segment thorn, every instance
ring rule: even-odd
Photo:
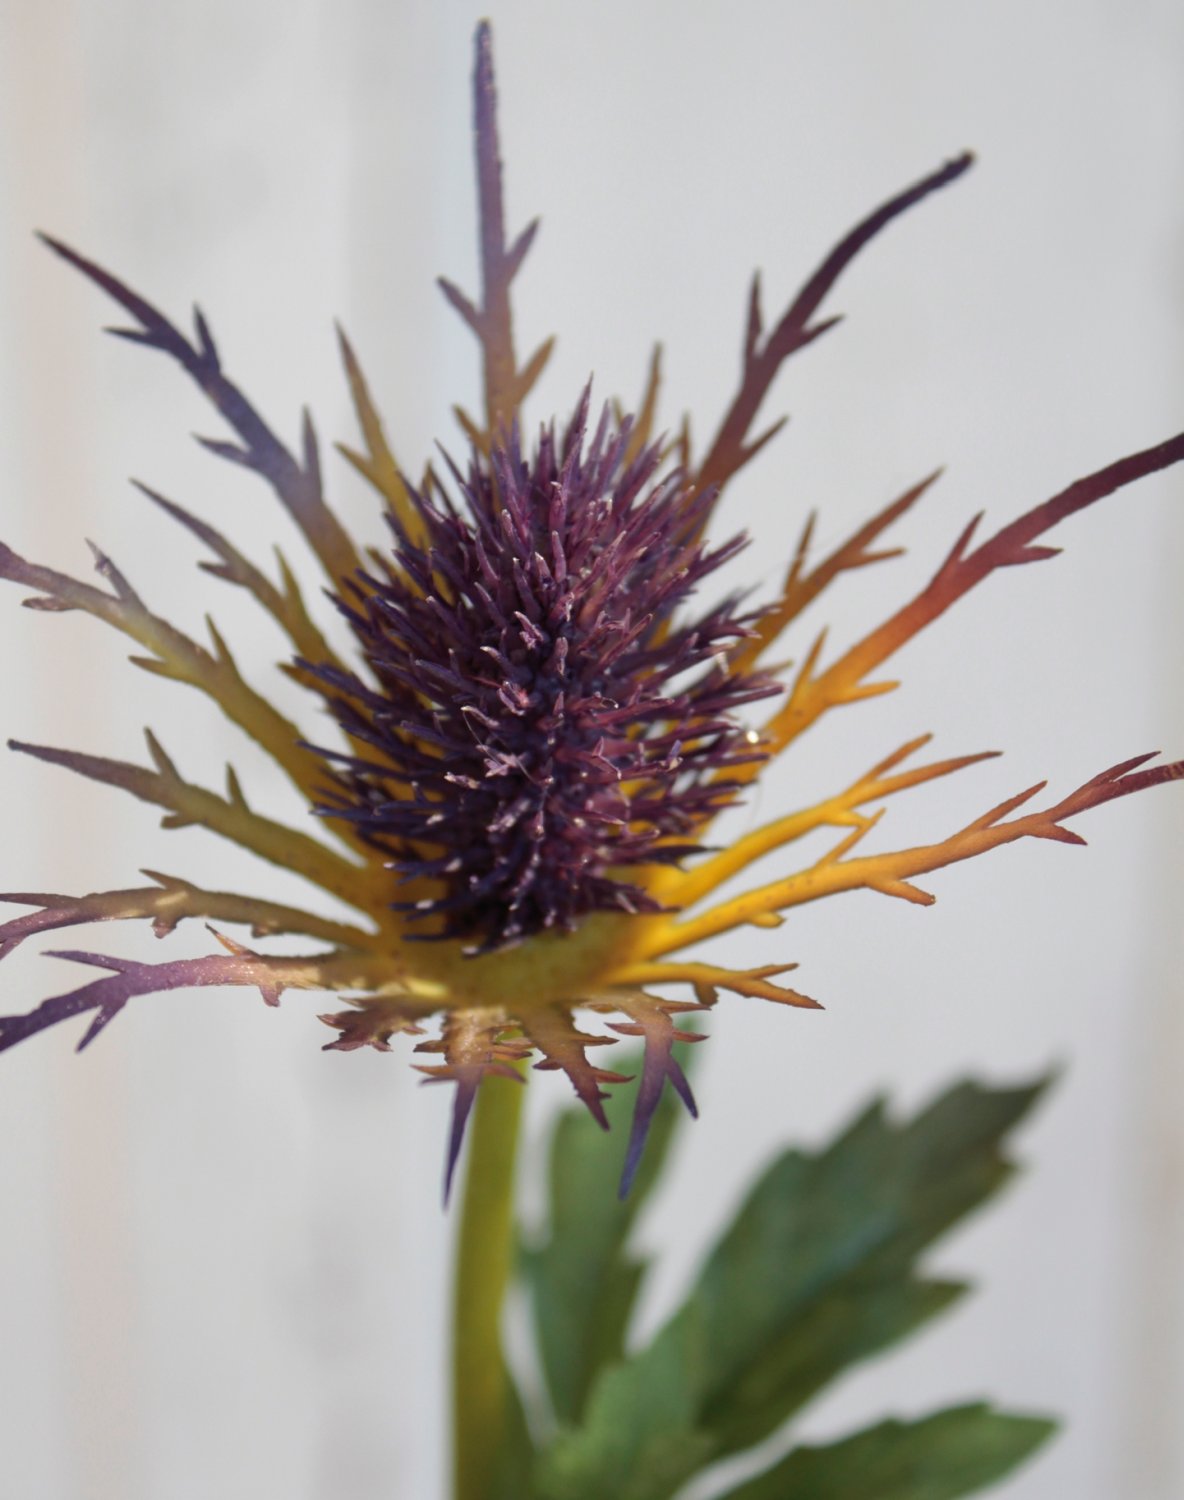
[[[123,1002],[114,1005],[100,1008],[93,1017],[85,1033],[75,1048],[77,1053],[83,1052],[98,1036],[123,1007]]]
[[[108,555],[103,552],[89,537],[86,543],[92,554],[95,569],[113,588],[117,596],[123,602],[143,607],[141,601],[124,576]]]
[[[485,439],[485,434],[471,416],[459,405],[454,405],[452,409],[456,419],[470,441],[475,447],[483,447]]]
[[[750,366],[758,356],[758,346],[763,327],[763,316],[761,306],[761,276],[758,270],[754,272],[750,288],[747,320],[744,341],[744,363],[746,368]]]
[[[838,314],[827,318],[816,324],[803,330],[795,344],[795,348],[804,348],[844,321],[844,315]]]
[[[826,868],[839,862],[841,858],[860,842],[877,824],[887,809],[881,806],[874,814],[868,815],[853,813],[857,826],[837,844],[817,861],[816,868]]]
[[[758,437],[741,446],[738,455],[738,461],[733,472],[738,472],[757,456],[764,447],[776,437],[789,421],[789,415],[784,415],[778,419]]]
[[[474,305],[450,279],[441,276],[437,278],[437,285],[449,303],[478,337],[482,337],[484,321],[481,314]]]
[[[991,827],[1001,819],[1027,802],[1047,786],[1047,780],[1042,780],[1012,797],[1001,802],[963,829],[956,837]]]
[[[1060,555],[1063,548],[1047,545],[1028,545],[1017,548],[1012,554],[1001,559],[997,566],[1014,566],[1049,559]]]
[[[479,1077],[463,1076],[456,1079],[456,1093],[454,1097],[444,1180],[443,1201],[445,1208],[449,1205],[454,1178],[468,1122],[479,1085]]]
[[[1085,783],[1086,788],[1117,781],[1130,772],[1152,760],[1163,752],[1158,751],[1148,752],[1128,759],[1104,770]]]
[[[1034,830],[1035,836],[1051,840],[1079,846],[1086,846],[1087,840],[1075,832],[1059,824],[1053,823],[1042,829]]]
[[[903,545],[894,547],[863,551],[848,564],[848,570],[859,568],[898,558],[906,554],[906,549]]]
[[[905,744],[872,767],[862,779],[865,782],[878,779],[886,772],[893,769],[933,740],[933,733],[924,733]]]
[[[69,612],[79,607],[50,596],[34,596],[22,600],[21,605],[25,608],[46,612]]]
[[[321,470],[318,440],[310,409],[306,406],[302,410],[302,431],[303,469],[315,491],[319,493],[321,486]]]
[[[177,781],[181,780],[176,767],[150,728],[145,727],[144,732],[150,757],[159,772],[164,776]]]
[[[244,957],[258,957],[255,952],[207,922],[205,923],[206,929],[227,952],[235,956]]]
[[[153,657],[147,657],[131,654],[128,658],[129,662],[139,668],[155,675],[178,681],[187,681],[177,666]]]
[[[813,678],[814,670],[819,660],[827,638],[828,628],[824,626],[809,649],[806,656],[798,670],[795,682],[795,687],[799,684],[808,684]]]
[[[150,331],[119,327],[105,324],[103,331],[109,335],[125,341],[152,348],[159,347],[159,339],[158,335]]]
[[[242,790],[238,776],[232,764],[226,763],[226,781],[228,798],[238,809],[244,812],[249,812],[249,808]]]
[[[194,321],[199,351],[204,361],[216,372],[220,371],[220,361],[210,327],[199,306],[195,305],[193,311]]]
[[[512,280],[517,274],[526,255],[530,250],[541,224],[541,220],[537,216],[527,224],[506,252],[505,261],[505,273],[507,281]]]
[[[236,670],[232,655],[224,639],[221,635],[211,615],[207,613],[204,619],[210,639],[214,649],[214,654],[219,664]]]
[[[900,686],[899,680],[886,680],[878,682],[855,684],[843,690],[835,699],[836,704],[841,703],[849,704],[885,694],[895,690]]]
[[[519,401],[523,400],[536,383],[549,359],[555,345],[555,338],[551,335],[535,351],[521,371],[516,384],[516,395]]]
[[[967,549],[985,514],[984,510],[980,511],[970,519],[957,538],[938,571],[938,577],[957,567],[964,557]]]
[[[868,882],[869,888],[887,896],[896,897],[917,905],[930,906],[936,903],[936,897],[903,879],[885,878]]]
[[[637,1173],[646,1141],[666,1083],[670,1083],[693,1118],[698,1116],[697,1106],[685,1074],[672,1053],[673,1042],[703,1040],[699,1036],[679,1032],[670,1019],[669,1010],[657,1003],[653,1009],[642,1012],[646,1020],[614,1025],[613,1029],[624,1034],[640,1031],[645,1040],[642,1074],[638,1090],[618,1195],[621,1201],[627,1196]]]
[[[216,456],[240,466],[251,467],[253,460],[249,450],[231,442],[207,437],[194,433],[195,440],[204,448]]]
[[[797,583],[807,560],[818,518],[818,510],[812,509],[808,514],[799,538],[792,562],[786,576],[783,592],[787,596]]]

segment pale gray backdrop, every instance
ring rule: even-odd
[[[1181,426],[1182,11],[1172,0],[835,4],[644,0],[538,6],[507,0],[495,12],[511,219],[546,218],[520,297],[522,339],[562,336],[535,413],[568,406],[591,371],[601,394],[637,392],[653,336],[667,340],[667,421],[688,406],[704,436],[733,386],[748,272],[762,265],[772,307],[869,206],[966,145],[982,157],[971,177],[899,224],[849,273],[831,306],[850,321],[794,363],[773,404],[795,413],[791,431],[736,484],[726,516],[759,538],[739,572],[753,579],[776,572],[807,506],[822,506],[824,543],[941,461],[949,473],[903,533],[910,558],[836,587],[826,609],[837,647],[922,580],[970,512],[1005,519],[1073,477]],[[217,428],[183,380],[156,357],[99,337],[112,309],[30,239],[35,225],[68,237],[179,315],[200,297],[231,366],[286,435],[308,400],[326,437],[353,436],[331,334],[335,315],[354,333],[399,451],[415,467],[475,387],[473,348],[431,287],[435,272],[475,279],[467,88],[474,5],[365,0],[4,0],[0,7],[0,492],[4,537],[42,562],[85,572],[84,535],[108,549],[152,601],[195,629],[212,601],[246,671],[262,680],[280,643],[195,563],[197,550],[124,483],[134,473],[263,550],[291,539],[266,493],[197,452],[186,434]],[[444,1493],[444,1296],[450,1229],[437,1204],[447,1099],[418,1089],[403,1057],[321,1055],[316,999],[291,995],[278,1015],[239,991],[142,1000],[81,1060],[66,1029],[0,1059],[0,1494],[18,1500],[429,1500]],[[795,956],[824,1016],[725,1001],[701,1072],[703,1114],[645,1231],[669,1255],[647,1315],[656,1321],[744,1178],[787,1136],[821,1140],[877,1087],[912,1107],[956,1074],[1013,1079],[1058,1062],[1066,1076],[1022,1145],[1032,1170],[1004,1201],[941,1250],[940,1268],[980,1279],[982,1291],[907,1351],[844,1382],[812,1415],[811,1434],[979,1394],[1068,1417],[1067,1435],[1000,1493],[1016,1500],[1176,1500],[1184,1491],[1184,1361],[1180,922],[1184,794],[1168,788],[1081,821],[1092,847],[1020,846],[934,878],[934,911],[857,895],[802,913],[780,933],[736,939],[733,958]],[[762,794],[751,817],[797,802],[927,728],[943,754],[1006,747],[1008,757],[892,807],[881,837],[909,843],[948,829],[1044,774],[1065,790],[1114,760],[1153,747],[1184,754],[1180,655],[1184,477],[1145,482],[1064,528],[1065,558],[995,580],[901,657],[904,691],[828,719]],[[5,591],[0,732],[135,758],[150,720],[184,767],[210,781],[232,754],[259,804],[287,807],[263,766],[194,695],[129,669],[121,641],[87,619],[30,615]],[[134,883],[142,865],[284,893],[286,882],[194,833],[160,833],[151,809],[14,756],[4,760],[0,888],[84,890]],[[31,949],[4,964],[3,1009],[24,1008],[79,976]],[[376,531],[370,501],[333,458],[329,476],[351,521]],[[532,1090],[536,1126],[563,1092],[545,1077]],[[149,937],[120,931],[118,952],[159,954]],[[198,926],[170,940],[177,954],[208,946]]]

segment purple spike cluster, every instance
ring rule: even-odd
[[[677,860],[699,847],[686,836],[735,793],[726,770],[759,756],[733,715],[742,704],[780,690],[770,679],[729,669],[726,652],[748,629],[734,596],[693,621],[675,623],[674,614],[702,580],[745,545],[742,536],[710,551],[696,538],[711,492],[694,495],[680,471],[658,479],[658,447],[629,457],[629,424],[611,424],[607,411],[589,438],[587,391],[561,439],[544,429],[534,459],[524,458],[516,432],[487,457],[474,449],[467,477],[451,466],[463,508],[432,478],[411,498],[424,540],[415,543],[392,515],[396,555],[379,578],[363,574],[338,603],[358,638],[377,687],[338,669],[310,663],[332,691],[334,712],[361,750],[353,754],[325,752],[338,766],[333,796],[320,812],[352,821],[421,896],[396,904],[425,920],[424,937],[469,937],[482,952],[550,928],[568,929],[592,910],[652,910],[654,901],[621,874],[632,866]]]

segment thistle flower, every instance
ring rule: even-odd
[[[607,409],[585,451],[587,390],[560,444],[553,430],[543,433],[534,462],[523,459],[516,433],[473,460],[467,479],[454,472],[464,510],[409,489],[408,500],[422,539],[416,544],[393,515],[394,556],[381,579],[361,573],[341,602],[376,686],[336,667],[307,664],[332,694],[336,720],[365,753],[323,752],[344,767],[339,790],[321,811],[349,822],[409,881],[437,883],[431,894],[396,904],[411,920],[438,917],[433,937],[481,937],[477,953],[553,928],[573,931],[589,912],[656,910],[657,901],[625,876],[628,867],[676,863],[699,848],[685,840],[727,802],[734,783],[720,773],[755,756],[733,713],[742,703],[778,692],[774,681],[729,668],[726,653],[749,634],[730,599],[688,624],[675,621],[675,609],[742,544],[739,538],[711,552],[696,538],[705,495],[695,496],[679,471],[653,484],[661,454],[655,443],[631,460],[629,425],[610,434]]]
[[[137,665],[201,690],[278,764],[318,819],[298,829],[253,811],[233,771],[222,794],[188,780],[151,732],[146,766],[16,741],[11,746],[162,806],[166,827],[198,824],[325,890],[357,914],[351,922],[150,871],[148,885],[81,896],[14,894],[3,898],[34,908],[0,926],[0,957],[32,934],[112,919],[147,919],[161,939],[187,918],[247,927],[255,938],[298,933],[319,947],[298,957],[260,952],[210,926],[220,951],[150,964],[77,949],[54,954],[106,972],[22,1015],[0,1016],[0,1051],[71,1016],[89,1016],[83,1049],[137,996],[202,985],[255,987],[274,1006],[286,990],[330,991],[343,1007],[320,1017],[337,1033],[328,1050],[388,1049],[396,1033],[414,1036],[428,1078],[456,1085],[447,1175],[450,1180],[477,1088],[489,1075],[519,1076],[522,1063],[562,1072],[602,1124],[605,1089],[626,1079],[595,1064],[594,1049],[631,1034],[645,1043],[623,1186],[628,1187],[665,1084],[695,1108],[673,1047],[700,1039],[677,1019],[713,1007],[721,990],[804,1008],[817,1003],[781,981],[791,961],[737,971],[688,954],[705,940],[739,927],[776,928],[793,906],[857,888],[930,905],[916,877],[1024,837],[1083,843],[1065,822],[1088,808],[1184,775],[1184,765],[1135,757],[1050,800],[1031,786],[934,843],[866,855],[859,847],[886,800],[986,757],[916,761],[929,736],[911,740],[834,794],[712,850],[711,824],[775,758],[830,709],[891,690],[875,673],[891,655],[996,569],[1053,557],[1042,538],[1057,522],[1184,456],[1184,434],[1082,477],[982,541],[970,521],[929,583],[867,635],[833,656],[819,633],[782,681],[764,663],[837,576],[897,555],[880,540],[926,494],[934,474],[895,499],[828,555],[815,557],[808,519],[776,599],[749,613],[734,596],[703,606],[698,593],[743,540],[706,540],[721,492],[782,425],[756,433],[757,418],[781,365],[839,321],[817,314],[848,262],[892,220],[963,175],[972,159],[963,154],[879,207],[839,243],[772,327],[766,327],[757,280],[749,300],[740,385],[704,455],[694,455],[686,425],[673,443],[655,437],[658,357],[636,420],[593,412],[586,390],[568,421],[529,440],[520,414],[551,345],[518,362],[509,295],[538,227],[506,240],[489,30],[478,30],[474,88],[482,285],[479,303],[444,281],[442,291],[479,340],[485,377],[482,419],[458,411],[468,451],[414,483],[393,456],[353,348],[340,340],[364,446],[344,453],[380,496],[390,533],[383,547],[359,548],[326,503],[316,431],[306,414],[299,452],[288,449],[225,370],[208,323],[198,311],[192,337],[103,269],[53,239],[49,245],[123,307],[135,323],[116,334],[167,354],[194,380],[236,436],[204,446],[264,479],[305,536],[352,640],[342,652],[317,625],[286,561],[277,584],[208,523],[152,490],[144,492],[210,549],[206,570],[251,594],[292,643],[285,670],[336,723],[335,744],[294,725],[244,678],[215,626],[207,647],[154,614],[112,560],[97,552],[98,587],[0,550],[0,575],[32,591],[31,608],[88,612],[138,642]],[[839,833],[829,852],[725,900],[721,886],[816,829]],[[608,1018],[602,1031],[585,1030],[576,1013]]]

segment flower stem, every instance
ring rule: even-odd
[[[514,1254],[513,1184],[519,1125],[525,1089],[518,1083],[495,1075],[482,1082],[474,1109],[456,1259],[453,1308],[453,1380],[454,1500],[490,1500],[507,1411],[508,1377],[500,1337],[501,1312]]]

